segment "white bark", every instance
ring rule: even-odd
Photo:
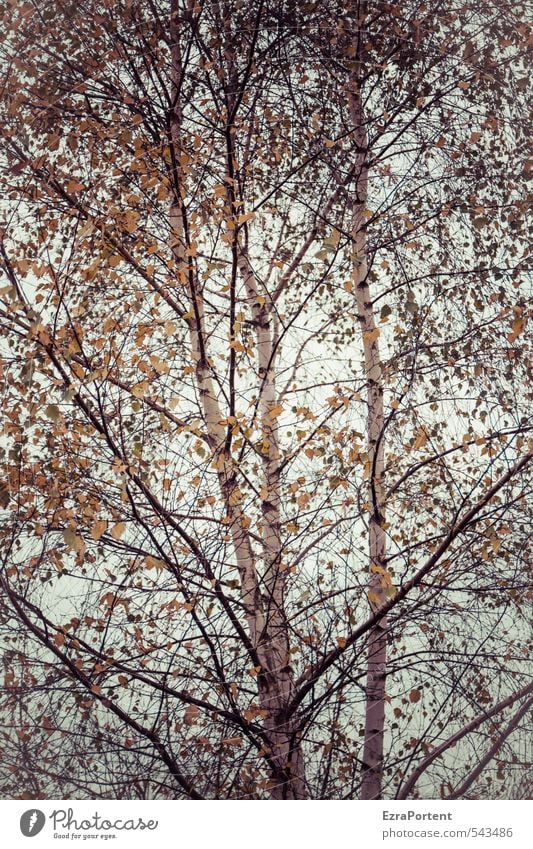
[[[304,762],[294,718],[286,719],[286,709],[295,693],[295,683],[290,661],[288,630],[284,609],[284,597],[287,572],[281,553],[280,486],[280,455],[277,416],[271,413],[279,403],[275,378],[276,341],[271,301],[259,292],[246,252],[241,248],[239,252],[239,269],[245,284],[255,326],[258,352],[259,412],[262,429],[262,456],[265,492],[262,501],[263,550],[264,570],[262,580],[267,624],[269,663],[265,689],[260,693],[261,705],[270,712],[265,724],[272,742],[274,758],[287,778],[285,784],[274,788],[273,798],[305,798]]]
[[[360,90],[355,82],[349,93],[349,110],[358,152],[358,163],[356,183],[356,200],[353,207],[352,236],[353,285],[361,331],[367,387],[368,500],[370,512],[368,538],[369,566],[368,594],[371,606],[374,611],[386,602],[386,560],[385,507],[383,491],[384,439],[383,375],[380,356],[379,329],[376,324],[369,288],[368,277],[365,219],[368,190],[367,139]],[[387,653],[387,620],[384,616],[369,633],[368,644],[362,791],[362,799],[376,799],[381,797],[384,723],[385,715],[385,688]]]

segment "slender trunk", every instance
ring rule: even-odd
[[[237,468],[228,443],[223,414],[215,391],[207,349],[202,293],[190,256],[184,198],[186,178],[180,165],[180,149],[182,126],[179,93],[181,78],[180,34],[178,2],[173,0],[170,29],[172,48],[172,107],[169,117],[174,176],[174,197],[170,208],[171,244],[176,264],[188,286],[190,306],[188,323],[192,357],[208,440],[213,454],[241,583],[241,596],[252,643],[261,667],[257,676],[259,707],[265,714],[264,725],[270,745],[269,759],[272,769],[271,794],[274,799],[300,799],[306,796],[302,752],[294,718],[286,718],[286,709],[295,692],[293,674],[289,662],[288,628],[284,613],[284,592],[286,577],[281,557],[279,450],[276,416],[277,396],[274,375],[275,344],[269,305],[259,303],[256,282],[244,250],[236,241],[233,245],[250,302],[256,328],[260,408],[263,448],[264,496],[262,500],[263,526],[263,573],[260,578],[246,520],[242,512]],[[229,160],[232,173],[236,166],[234,143],[230,133]],[[229,208],[234,209],[232,196]]]
[[[384,443],[383,374],[380,357],[379,334],[369,289],[365,221],[368,189],[367,140],[359,83],[354,83],[349,93],[349,109],[359,159],[356,183],[356,201],[353,208],[352,233],[353,287],[355,292],[358,319],[360,323],[367,383],[368,502],[370,514],[368,536],[369,567],[368,598],[373,610],[377,610],[387,599],[388,575],[386,567],[385,507],[383,489]],[[387,654],[387,621],[384,616],[370,632],[368,643],[362,789],[362,799],[380,799],[382,790],[382,769],[385,708],[385,689]]]
[[[290,663],[288,628],[284,608],[284,597],[287,572],[281,553],[280,484],[280,462],[279,439],[276,409],[279,403],[275,380],[276,338],[271,300],[261,296],[245,250],[241,248],[239,252],[239,268],[245,284],[255,326],[258,352],[259,410],[262,429],[262,454],[264,489],[262,500],[263,558],[264,564],[263,580],[269,651],[269,671],[260,694],[261,705],[269,711],[265,724],[272,742],[273,755],[285,776],[285,781],[273,788],[272,794],[274,799],[300,799],[306,796],[303,755],[295,718],[286,719],[286,710],[295,693],[294,675]]]

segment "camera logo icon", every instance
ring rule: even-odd
[[[46,821],[45,813],[37,809],[30,809],[22,814],[20,821],[20,829],[23,835],[27,837],[33,837],[40,833],[44,826]]]

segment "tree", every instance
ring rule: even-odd
[[[13,751],[29,742],[22,714],[42,730],[44,754],[16,758],[5,786],[30,795],[118,795],[297,799],[470,794],[503,795],[528,759],[520,729],[532,696],[526,673],[528,402],[523,178],[528,135],[521,119],[527,95],[521,3],[495,9],[489,2],[323,3],[86,0],[80,3],[17,3],[4,11],[2,138],[2,291],[5,484],[2,538],[6,636],[5,708],[13,728],[4,744]],[[74,778],[58,768],[58,756],[78,763]],[[43,778],[37,788],[27,782],[36,761]],[[469,756],[451,756],[458,740]]]

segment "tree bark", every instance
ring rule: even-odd
[[[265,685],[260,692],[261,704],[269,711],[265,724],[272,742],[273,755],[286,777],[286,782],[273,788],[273,799],[297,799],[306,797],[303,753],[294,716],[287,717],[287,708],[295,694],[295,682],[290,660],[288,629],[284,606],[287,571],[281,556],[282,550],[280,508],[280,456],[277,417],[273,412],[279,402],[275,380],[276,336],[271,298],[260,296],[255,277],[244,249],[239,250],[239,268],[245,284],[255,326],[258,352],[259,409],[262,431],[262,453],[264,492],[262,500],[262,516],[264,572],[262,578],[269,652],[268,672],[265,676]]]
[[[366,473],[369,510],[368,545],[369,563],[368,596],[372,611],[377,611],[387,600],[386,590],[390,586],[386,564],[385,506],[383,488],[384,448],[384,392],[379,340],[380,331],[376,324],[368,282],[366,235],[366,215],[368,192],[368,141],[365,127],[362,101],[359,83],[353,82],[348,95],[348,105],[354,140],[358,150],[352,225],[352,278],[357,308],[357,317],[360,325],[367,385],[367,435],[368,457]],[[361,794],[363,799],[380,799],[382,791],[382,770],[385,711],[385,689],[387,654],[387,618],[379,619],[369,634],[367,646],[367,665],[362,787]]]

